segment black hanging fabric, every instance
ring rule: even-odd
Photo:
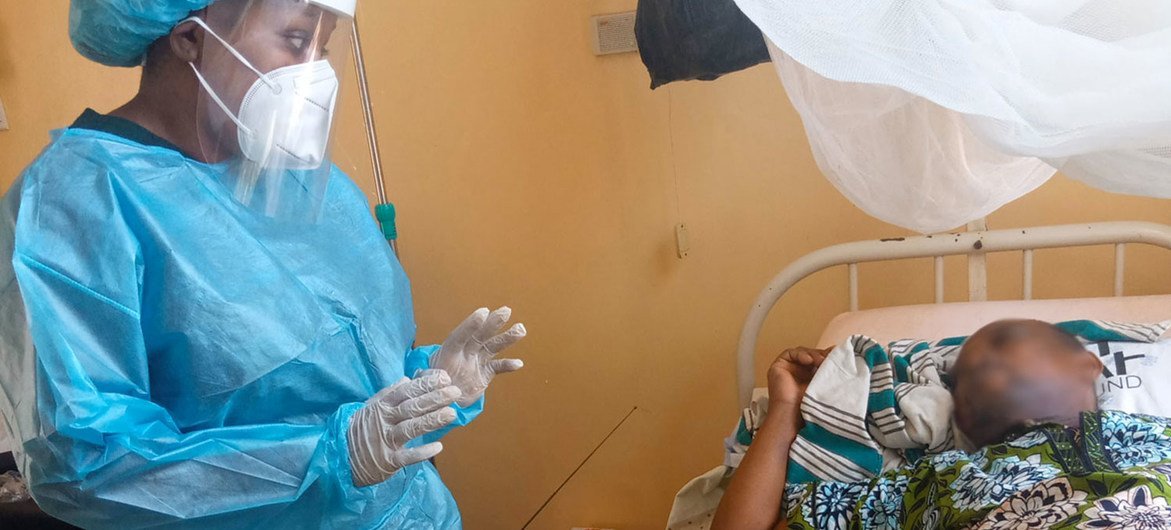
[[[639,0],[636,24],[636,33],[640,54],[650,74],[652,89],[674,81],[693,80],[713,80],[723,75],[745,69],[771,60],[762,33],[739,9],[733,0]]]

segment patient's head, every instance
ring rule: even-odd
[[[964,344],[952,373],[956,422],[960,429],[977,447],[1000,442],[1015,429],[1034,423],[1059,423],[1078,427],[1081,412],[1096,409],[1095,382],[1102,369],[1100,361],[1083,347],[1075,337],[1050,324],[1033,320],[1003,320],[987,325],[969,338]]]

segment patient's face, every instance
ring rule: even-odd
[[[1080,412],[1095,409],[1094,382],[1101,371],[1101,365],[1097,358],[1085,350],[1078,341],[1050,324],[1027,320],[1008,320],[990,324],[976,333],[965,343],[952,373],[957,422],[961,430],[978,446],[999,442],[1012,431],[1031,422],[1042,423],[1053,422],[1076,426]]]

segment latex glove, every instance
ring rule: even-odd
[[[407,466],[431,459],[442,451],[443,445],[438,442],[410,448],[405,447],[408,441],[446,426],[456,419],[455,411],[450,407],[460,396],[460,390],[451,384],[451,379],[447,373],[434,369],[414,380],[405,378],[381,391],[367,401],[364,407],[353,415],[349,428],[349,452],[354,484],[359,487],[380,483]]]
[[[496,359],[497,354],[525,337],[527,332],[523,324],[517,323],[504,333],[499,333],[511,318],[511,308],[503,307],[490,313],[486,307],[477,310],[455,329],[431,360],[431,367],[446,371],[451,377],[452,383],[461,390],[462,395],[457,402],[464,407],[474,404],[483,394],[495,375],[520,370],[524,363],[517,359]]]

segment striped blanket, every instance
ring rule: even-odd
[[[791,448],[788,483],[804,483],[821,481],[858,482],[914,461],[924,454],[947,451],[956,447],[951,419],[953,407],[950,393],[943,383],[934,355],[914,355],[931,347],[929,343],[905,341],[893,344],[889,350],[865,336],[855,335],[831,351],[809,386],[801,408],[806,424]]]
[[[809,386],[801,410],[806,423],[792,447],[788,480],[791,484],[824,481],[855,482],[913,463],[924,456],[957,448],[971,449],[952,424],[952,400],[946,384],[947,376],[966,337],[955,337],[937,341],[901,340],[884,346],[862,335],[855,335],[834,348]],[[1056,324],[1085,342],[1109,341],[1150,342],[1158,340],[1171,323],[1136,324],[1081,320]],[[745,415],[736,434],[727,444],[728,455],[724,462],[734,468],[747,448],[767,402],[767,395],[761,391]]]

